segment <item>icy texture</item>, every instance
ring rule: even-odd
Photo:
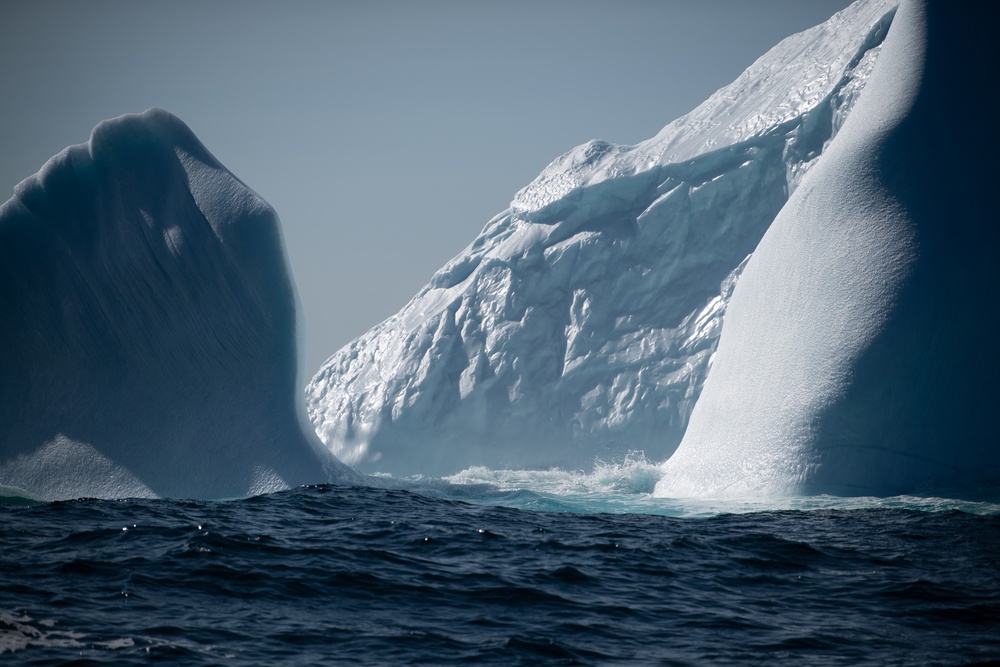
[[[664,476],[655,489],[660,496],[789,494],[794,492],[886,495],[946,488],[968,488],[1000,478],[995,382],[1000,373],[1000,349],[997,345],[1000,229],[997,224],[994,160],[999,148],[992,107],[969,99],[969,93],[994,78],[1000,64],[989,11],[979,5],[906,2],[899,9],[870,82],[843,129],[768,230],[735,289],[712,370],[679,449],[663,466]]]
[[[152,110],[140,115],[128,115],[97,125],[88,143],[66,149],[19,186],[0,214],[0,487],[41,498],[160,496],[209,498],[243,496],[309,482],[361,480],[358,475],[333,459],[307,427],[297,397],[295,298],[276,215],[268,205],[217,162],[183,123],[162,110]]]
[[[893,12],[894,2],[859,2],[822,25],[785,40],[748,69],[738,80],[643,144],[625,147],[594,140],[557,159],[424,288],[403,310],[332,356],[307,387],[309,414],[322,438],[341,459],[364,469],[403,474],[450,474],[475,464],[495,468],[590,467],[596,457],[619,461],[631,450],[643,450],[650,459],[662,460],[676,448],[705,377],[732,286],[742,265],[797,184],[835,134],[868,78]]]

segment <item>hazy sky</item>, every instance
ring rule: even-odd
[[[647,138],[735,78],[759,56],[784,37],[821,22],[850,2],[845,0],[430,1],[307,2],[94,0],[88,1],[1,0],[0,5],[0,201],[9,198],[15,185],[65,146],[85,141],[99,120],[159,105],[183,119],[222,163],[272,204],[279,214],[306,321],[306,367],[308,375],[340,347],[398,310],[446,261],[459,252],[549,161],[590,138],[632,144]]]

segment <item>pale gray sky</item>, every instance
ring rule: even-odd
[[[0,83],[5,91],[0,109],[0,201],[65,145],[83,142],[99,120],[159,105],[180,117],[230,170],[272,204],[280,215],[306,321],[305,365],[309,375],[337,349],[399,309],[449,259],[470,243],[486,222],[555,157],[592,138],[631,144],[649,137],[739,75],[744,68],[785,36],[815,25],[848,4],[848,0],[588,0],[263,2],[253,1],[4,0],[0,5]]]

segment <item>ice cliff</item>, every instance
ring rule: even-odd
[[[667,463],[656,493],[666,496],[787,493],[884,494],[964,490],[1000,481],[995,382],[1000,373],[1000,349],[997,345],[1000,230],[996,208],[994,157],[1000,149],[991,106],[975,98],[975,91],[994,82],[1000,63],[991,11],[984,5],[903,0],[866,91],[836,138],[767,231],[735,288],[712,369],[679,449]]]
[[[734,285],[744,263],[795,189],[835,138],[871,74],[894,13],[894,1],[861,0],[819,26],[786,39],[748,68],[738,79],[648,141],[629,147],[594,140],[553,161],[462,253],[440,270],[403,310],[331,356],[307,387],[309,415],[325,443],[343,460],[360,468],[402,474],[449,474],[469,466],[589,468],[595,458],[614,459],[638,449],[655,461],[668,458],[680,441],[705,380]]]
[[[51,159],[38,174],[22,182],[0,212],[0,493],[46,498],[160,496],[213,498],[243,496],[309,482],[360,481],[360,476],[336,461],[313,435],[298,397],[295,296],[275,211],[215,160],[182,121],[156,109],[100,123],[86,144],[70,147]]]

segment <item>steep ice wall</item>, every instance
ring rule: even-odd
[[[731,300],[713,368],[679,449],[665,464],[658,495],[791,493],[886,494],[971,486],[1000,478],[995,382],[1000,373],[1000,350],[997,346],[1000,230],[995,201],[994,157],[999,149],[992,108],[974,98],[973,91],[994,80],[1000,64],[990,12],[980,5],[906,0],[900,7],[870,81],[842,131],[775,220],[748,263]]]
[[[729,295],[741,265],[805,173],[835,135],[868,78],[894,10],[892,1],[867,0],[857,3],[821,25],[783,41],[726,88],[646,142],[628,147],[593,140],[557,159],[500,214],[400,312],[332,356],[307,387],[309,414],[322,438],[340,458],[361,468],[403,474],[448,474],[474,464],[495,467],[589,467],[596,457],[615,458],[637,448],[652,458],[666,458],[678,444],[707,371]]]
[[[87,496],[235,497],[311,482],[360,480],[360,476],[333,459],[309,429],[297,397],[295,294],[286,265],[278,220],[271,207],[220,165],[180,120],[156,109],[100,123],[88,143],[68,148],[19,185],[13,198],[0,208],[0,486],[13,492],[53,499]]]

